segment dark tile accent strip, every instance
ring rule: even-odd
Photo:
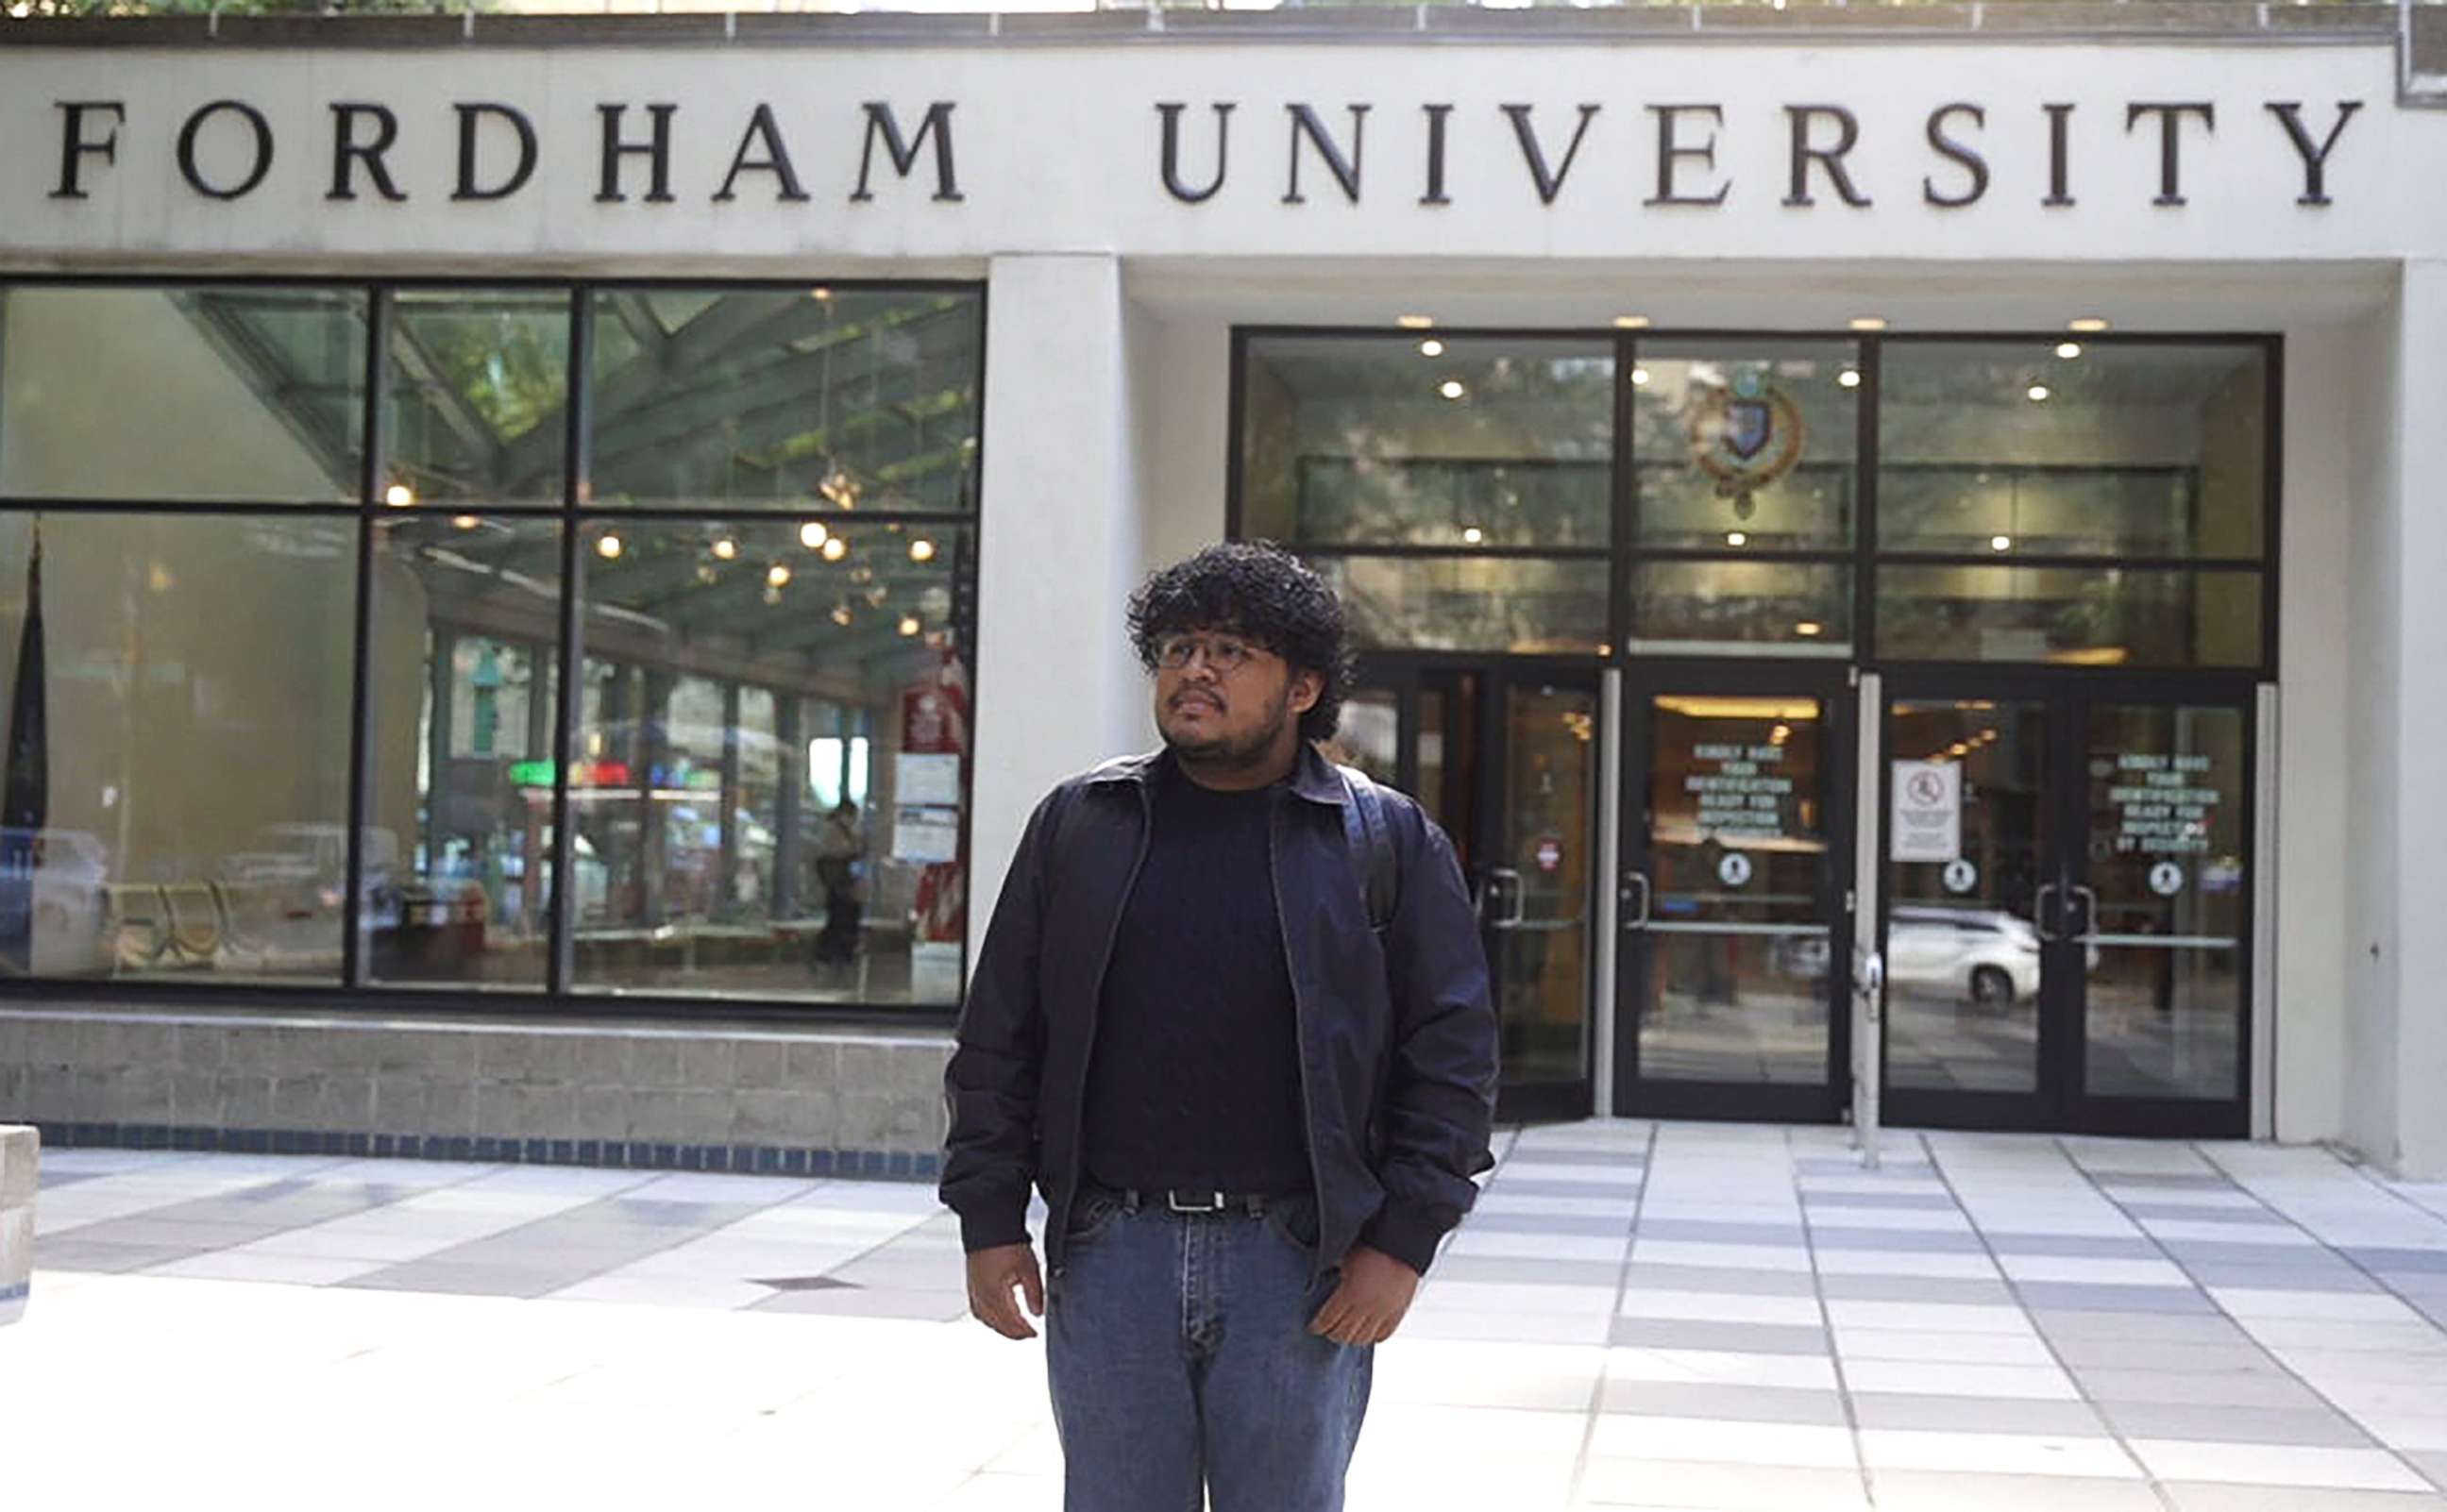
[[[938,1154],[731,1144],[679,1144],[643,1142],[453,1136],[38,1122],[47,1148],[90,1147],[566,1165],[932,1182],[941,1174]]]

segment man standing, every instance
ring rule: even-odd
[[[1073,1512],[1337,1512],[1369,1392],[1372,1349],[1398,1326],[1441,1238],[1470,1206],[1488,1154],[1497,1037],[1476,917],[1448,840],[1409,801],[1342,773],[1310,746],[1333,734],[1351,673],[1342,609],[1326,582],[1275,547],[1216,545],[1150,577],[1128,606],[1131,636],[1152,680],[1163,750],[1109,762],[1058,786],[1033,814],[993,917],[946,1075],[952,1120],[941,1194],[961,1218],[972,1314],[1006,1337],[1035,1336],[1014,1295],[1049,1319],[1048,1371]],[[1048,1295],[1025,1227],[1031,1186],[1046,1196]]]

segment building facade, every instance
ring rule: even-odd
[[[1284,541],[1341,585],[1365,651],[1339,752],[1421,798],[1453,835],[1477,894],[1506,1031],[1505,1115],[1843,1119],[1873,1092],[1893,1124],[2343,1141],[2394,1170],[2445,1171],[2447,793],[2425,774],[2446,739],[2447,519],[2447,9],[2031,5],[1825,10],[1109,12],[1058,17],[697,17],[9,23],[1,47],[0,541],[9,741],[0,800],[0,1106],[63,1140],[901,1174],[931,1168],[949,1028],[992,897],[1035,798],[1062,774],[1152,739],[1119,604],[1147,568],[1224,536]]]

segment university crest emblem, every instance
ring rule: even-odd
[[[1695,406],[1688,430],[1696,464],[1716,481],[1716,493],[1733,501],[1736,518],[1747,520],[1753,512],[1755,492],[1784,477],[1800,461],[1807,430],[1797,406],[1758,369],[1736,370],[1728,386],[1709,391]]]

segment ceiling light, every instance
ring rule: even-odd
[[[1799,622],[1794,628],[1796,634],[1805,638],[1819,636],[1823,632],[1823,627],[1820,623],[1812,621]]]
[[[1424,314],[1403,314],[1396,317],[1396,325],[1405,330],[1424,330],[1432,328],[1434,324],[1433,318]]]
[[[1443,341],[1430,337],[1419,344],[1418,350],[1423,357],[1433,358],[1443,355],[1447,348]]]
[[[620,557],[624,548],[624,544],[620,537],[616,534],[606,534],[598,540],[597,549],[598,555],[607,560],[616,559]]]
[[[1462,539],[1465,543],[1474,545],[1482,543],[1485,538],[1483,530],[1476,526],[1468,526],[1462,532]]]
[[[1748,540],[1747,533],[1738,531],[1727,533],[1726,541],[1729,546],[1739,547],[1746,545]]]
[[[2058,358],[2068,360],[2076,359],[2081,356],[2083,350],[2079,343],[2068,341],[2058,345],[2054,350]]]
[[[482,521],[478,516],[466,514],[463,514],[453,518],[452,522],[455,528],[464,531],[471,531],[480,527]]]
[[[833,297],[832,293],[827,287],[818,286],[810,290],[811,297],[820,302],[828,301]]]
[[[385,492],[384,501],[389,506],[404,508],[415,504],[416,498],[411,488],[405,483],[396,482],[389,485]]]
[[[931,560],[937,552],[933,541],[922,538],[911,539],[908,550],[911,560],[922,563]]]
[[[767,576],[767,585],[777,590],[788,584],[792,576],[791,569],[785,563],[776,562],[769,566]]]
[[[2046,402],[2051,396],[2051,390],[2046,385],[2034,383],[2026,391],[2028,399],[2034,403]]]
[[[2002,534],[1992,537],[1990,544],[1993,551],[2001,553],[2010,551],[2013,544],[2012,539],[2008,536]]]
[[[2092,333],[2104,331],[2110,329],[2110,323],[2102,317],[2085,316],[2072,319],[2068,323],[2068,329],[2074,332]]]
[[[1636,367],[1631,370],[1630,379],[1635,386],[1645,386],[1650,380],[1650,373],[1645,368]]]
[[[799,536],[804,546],[810,550],[822,549],[831,537],[827,527],[818,521],[809,520],[801,526]]]
[[[838,562],[847,556],[849,548],[845,539],[837,536],[826,539],[821,549],[825,560]]]
[[[923,627],[920,619],[914,613],[902,616],[899,623],[899,633],[905,637],[913,637],[919,634]]]
[[[1871,315],[1853,317],[1849,323],[1850,329],[1857,331],[1873,332],[1887,330],[1887,320],[1883,317]]]
[[[1646,329],[1652,324],[1649,316],[1637,314],[1622,314],[1614,317],[1613,324],[1617,329],[1631,330]]]
[[[1467,391],[1465,385],[1457,379],[1447,379],[1439,386],[1438,392],[1447,400],[1458,400],[1464,397]]]
[[[1836,380],[1840,386],[1849,388],[1857,387],[1863,380],[1858,369],[1847,368],[1839,371]]]
[[[721,560],[728,561],[734,559],[738,553],[738,544],[734,539],[724,537],[715,539],[711,545],[711,550],[714,556]]]
[[[846,602],[836,604],[829,616],[836,625],[847,627],[852,621],[852,612]]]

